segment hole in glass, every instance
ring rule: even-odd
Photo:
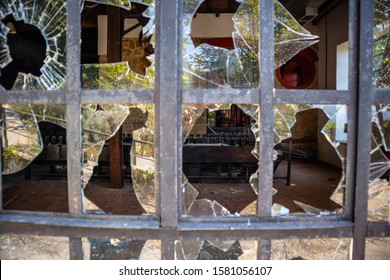
[[[10,90],[13,86],[19,73],[35,75],[35,77],[39,77],[42,75],[41,68],[44,64],[44,61],[46,57],[46,51],[47,47],[46,42],[40,30],[33,25],[27,24],[22,20],[16,21],[12,15],[10,15],[1,20],[8,28],[10,30],[7,36],[7,43],[12,61],[1,70],[0,83],[5,89]]]
[[[236,1],[229,0],[219,1],[215,1],[205,0],[199,7],[193,17],[191,24],[191,38],[195,48],[202,44],[207,44],[211,46],[229,49],[234,49],[234,44],[232,36],[232,32],[234,32],[234,26],[233,17],[237,10],[240,4]]]

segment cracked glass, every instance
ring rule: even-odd
[[[184,241],[176,241],[175,246],[175,259],[178,260],[256,260],[256,246],[254,246],[257,241],[223,241],[225,242],[217,241],[199,241],[188,240]]]
[[[89,260],[161,260],[161,240],[131,240],[114,238],[106,239],[84,238],[83,241],[83,247],[84,259]]]
[[[66,73],[66,8],[65,1],[16,1],[7,0],[0,3],[0,89],[29,90],[55,90],[64,88]],[[213,20],[218,16],[197,13],[204,0],[185,0],[183,26],[183,86],[189,88],[259,88],[259,37],[258,2],[246,0],[235,1],[238,5],[236,10],[219,16],[229,24],[228,41],[199,32],[199,20]],[[153,138],[154,129],[153,106],[141,104],[82,104],[82,126],[84,211],[95,213],[113,213],[112,207],[106,201],[96,198],[97,191],[87,185],[94,174],[103,168],[98,160],[108,156],[107,141],[117,134],[125,123],[130,127],[123,135],[131,144],[126,152],[129,158],[126,168],[130,172],[134,194],[142,208],[137,214],[155,214],[156,207]],[[93,28],[99,35],[107,36],[107,30],[99,30],[98,19],[100,5],[120,7],[122,12],[131,11],[137,12],[136,22],[129,20],[124,22],[124,31],[129,31],[121,37],[120,62],[110,62],[106,53],[97,46],[91,53],[86,52],[81,65],[83,89],[150,89],[154,87],[154,1],[84,1],[81,11],[84,27],[88,27],[90,16],[96,16]],[[302,199],[291,199],[288,205],[282,201],[276,201],[278,190],[274,188],[273,216],[289,215],[294,212],[312,215],[325,215],[342,213],[344,194],[347,108],[341,105],[325,106],[285,104],[276,104],[274,108],[275,118],[274,161],[283,156],[289,148],[288,140],[294,137],[299,116],[316,110],[317,117],[322,114],[323,126],[317,128],[322,139],[334,152],[343,168],[338,178],[329,177],[334,190],[326,195],[338,206],[332,207],[313,205]],[[63,134],[47,135],[42,133],[42,123],[66,128],[65,105],[20,105],[2,105],[1,112],[3,143],[3,174],[13,174],[21,171],[40,155],[58,156],[60,160],[66,159],[66,151],[63,147],[67,140]],[[197,144],[215,144],[240,147],[239,141],[250,147],[249,154],[258,161],[259,129],[259,106],[238,104],[183,105],[183,121],[182,128],[184,148],[192,149]],[[369,202],[369,219],[373,221],[389,221],[389,191],[388,174],[389,166],[388,104],[378,104],[373,107]],[[275,1],[274,27],[275,37],[275,69],[282,67],[296,55],[315,44],[319,38],[302,28],[283,6]],[[256,211],[256,201],[245,204],[243,208],[237,211],[229,209],[221,199],[222,195],[215,192],[215,199],[203,197],[186,176],[183,176],[183,215],[208,216],[254,215]],[[375,8],[375,19],[374,81],[377,88],[388,88],[388,49],[389,45],[388,2],[377,0]],[[206,136],[196,132],[210,125],[202,122],[204,118],[216,121],[218,117],[229,119],[229,111],[246,115],[246,131],[240,131],[240,137],[229,135],[220,142],[221,133],[215,130]],[[200,241],[188,243],[177,241],[177,255],[181,258],[195,258],[201,251],[202,246],[213,246],[224,251],[228,247],[234,246],[235,242]],[[257,193],[257,181],[261,178],[256,165],[245,174],[252,188],[255,201]],[[231,166],[226,170],[220,170],[221,174],[235,177],[246,173],[238,166]],[[233,198],[239,197],[245,187],[236,185],[226,189]],[[191,164],[184,167],[187,173],[198,172],[198,166]],[[293,149],[294,157],[303,158],[308,156],[299,149]],[[15,196],[6,202],[13,203]],[[103,17],[101,23],[104,28],[105,23]]]
[[[52,90],[64,88],[66,72],[65,58],[66,30],[66,1],[19,1],[15,7],[13,2],[8,1],[0,6],[1,31],[0,42],[0,82],[3,89],[24,90]],[[122,210],[114,210],[112,204],[96,196],[96,189],[101,187],[99,180],[86,189],[87,185],[92,177],[106,176],[102,170],[109,157],[107,146],[110,139],[125,127],[123,138],[125,165],[125,173],[134,175],[133,182],[138,193],[146,191],[142,185],[146,183],[154,193],[154,179],[141,181],[148,173],[154,175],[154,163],[139,164],[139,149],[143,153],[149,148],[149,157],[153,157],[153,121],[147,118],[153,116],[153,106],[109,104],[82,104],[83,191],[84,211],[94,213],[109,213],[132,214]],[[82,18],[82,34],[91,34],[94,28],[98,31],[98,14],[107,9],[107,5],[120,7],[121,13],[130,13],[130,20],[136,20],[141,25],[134,31],[124,30],[120,52],[123,62],[107,63],[107,55],[99,55],[97,38],[82,37],[86,42],[96,40],[92,56],[82,43],[81,86],[85,89],[109,89],[154,88],[153,34],[154,1],[84,1],[80,11]],[[66,174],[66,118],[64,105],[21,105],[2,105],[1,114],[3,143],[3,174],[18,174],[27,167],[29,173],[35,176],[31,163],[46,162],[50,167],[50,176]],[[143,143],[137,142],[132,150],[133,131],[145,128],[143,132],[136,133],[134,139],[151,141],[151,146],[139,148]],[[8,206],[15,206],[15,197],[5,197]],[[31,53],[25,54],[20,42],[31,48]],[[124,20],[124,28],[132,27],[135,23]],[[61,204],[61,211],[67,211],[66,201]],[[129,156],[133,149],[135,157]],[[96,63],[91,63],[91,57],[96,60]],[[132,210],[141,214],[142,210]],[[130,192],[131,197],[135,197],[134,193]],[[108,12],[102,12],[103,17]]]
[[[374,73],[373,71],[374,85],[378,88],[390,88],[390,18],[389,14],[390,12],[390,5],[389,1],[385,0],[376,0],[375,3],[374,26],[374,58],[373,63]]]

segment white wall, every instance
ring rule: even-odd
[[[235,31],[234,27],[234,23],[232,17],[235,15],[231,13],[221,13],[218,18],[215,14],[207,14],[197,13],[195,18],[193,18],[191,26],[191,37],[196,38],[221,38],[232,37],[232,32]]]
[[[318,64],[319,70],[319,89],[338,89],[343,90],[348,89],[348,45],[344,43],[348,40],[348,1],[344,0],[331,10],[313,25],[313,22],[306,24],[304,27],[312,33],[320,36],[320,40],[318,50],[319,60]],[[327,114],[320,112],[318,118],[318,159],[329,164],[340,167],[341,162],[335,148],[329,144],[325,137],[322,135],[321,130],[328,120]],[[338,138],[346,138],[341,126],[338,132]],[[347,119],[345,114],[339,118]]]

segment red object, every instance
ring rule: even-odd
[[[200,44],[206,43],[212,46],[219,47],[227,49],[234,49],[234,45],[232,37],[226,37],[224,38],[201,38],[200,40]]]
[[[285,88],[292,89],[304,89],[308,87],[314,81],[316,74],[316,69],[315,62],[318,61],[318,57],[315,51],[311,48],[307,48],[296,55],[282,66],[277,69],[276,72],[278,79]]]

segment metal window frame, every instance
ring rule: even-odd
[[[3,210],[0,201],[0,233],[51,235],[69,237],[71,259],[83,259],[81,237],[111,238],[154,239],[162,240],[162,259],[174,259],[175,240],[201,239],[238,240],[258,240],[258,259],[269,259],[271,254],[271,239],[346,237],[353,238],[353,259],[364,259],[366,237],[390,237],[390,223],[367,223],[367,209],[370,148],[371,107],[374,102],[390,103],[390,89],[375,89],[372,85],[373,25],[374,1],[349,0],[349,91],[325,90],[296,90],[274,89],[273,60],[273,20],[273,0],[261,0],[261,37],[260,54],[261,58],[260,89],[182,89],[182,34],[183,0],[162,1],[156,0],[156,75],[155,90],[82,90],[80,82],[80,1],[67,0],[67,81],[65,90],[51,91],[8,91],[0,93],[0,103],[66,104],[67,121],[69,213],[55,213]],[[181,104],[206,104],[210,103],[237,103],[262,104],[261,116],[260,171],[262,175],[259,185],[258,214],[254,217],[186,217],[182,215],[181,202],[182,163]],[[346,165],[348,187],[345,196],[345,215],[317,217],[271,217],[272,191],[272,164],[273,130],[273,106],[278,103],[287,104],[348,104],[349,121],[348,147]],[[80,105],[84,103],[152,103],[155,107],[155,142],[157,206],[157,216],[100,216],[84,214],[82,206],[81,155],[81,134]]]

